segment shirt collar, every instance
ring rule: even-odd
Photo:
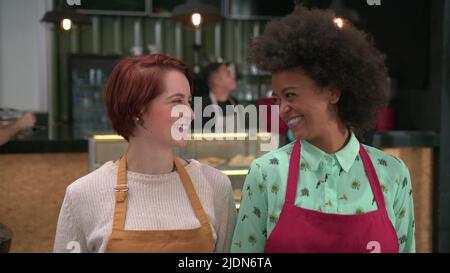
[[[351,133],[350,139],[348,142],[342,149],[335,153],[335,155],[340,165],[345,172],[348,172],[350,169],[359,153],[360,147],[360,143],[352,131]]]
[[[304,159],[311,171],[316,171],[318,168],[319,164],[323,158],[326,154],[326,153],[315,146],[311,144],[305,140],[301,140],[301,157]]]
[[[308,164],[308,167],[313,171],[317,170],[320,163],[324,157],[335,157],[343,170],[347,173],[349,171],[359,153],[360,143],[352,131],[350,138],[347,144],[340,150],[334,154],[328,154],[305,140],[302,140],[302,146],[301,155]]]

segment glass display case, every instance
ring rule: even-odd
[[[249,135],[249,133],[228,133],[192,134],[191,139],[186,146],[175,150],[177,156],[187,159],[193,158],[204,164],[206,164],[218,169],[229,177],[232,184],[237,208],[239,208],[239,204],[241,199],[243,185],[251,163],[256,158],[266,153],[268,143],[278,143],[274,150],[284,144],[273,140],[275,139],[280,140],[278,135],[266,132],[253,135]],[[109,160],[117,160],[125,151],[127,147],[127,143],[122,137],[115,135],[93,135],[89,140],[89,170],[91,171],[99,167]]]
[[[116,55],[108,56],[71,54],[68,59],[69,61],[69,118],[70,122],[73,126],[73,134],[75,138],[86,139],[91,135],[97,133],[112,133],[113,131],[109,123],[106,113],[103,101],[103,93],[106,81],[114,66],[120,58]]]

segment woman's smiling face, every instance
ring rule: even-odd
[[[298,139],[312,140],[326,133],[327,125],[337,120],[337,103],[339,99],[339,94],[328,89],[319,86],[299,68],[294,68],[273,73],[272,80],[273,96],[276,102],[280,107],[280,116],[286,123]]]
[[[186,143],[186,139],[190,124],[194,116],[194,114],[190,106],[190,102],[192,97],[189,83],[185,75],[175,70],[169,70],[163,74],[162,84],[163,92],[151,101],[146,111],[142,117],[144,124],[149,130],[147,138],[148,137],[162,145],[172,148],[184,146]],[[172,115],[172,108],[182,106],[187,111],[186,116],[181,115],[174,117]],[[184,136],[183,139],[178,139],[173,136],[172,130],[175,125],[177,133]]]

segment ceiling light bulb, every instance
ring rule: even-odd
[[[65,31],[69,31],[71,29],[72,25],[72,21],[69,19],[63,19],[61,22],[61,26]]]
[[[342,18],[338,17],[337,16],[334,20],[334,22],[337,26],[338,28],[342,29],[344,25],[344,20]]]
[[[194,13],[193,15],[192,13],[191,20],[192,24],[196,27],[197,27],[201,24],[202,20],[202,16],[198,13]]]

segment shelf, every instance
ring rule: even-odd
[[[247,175],[249,170],[248,171],[248,167],[247,169],[235,169],[225,170],[221,170],[221,172],[229,176],[245,176]]]
[[[438,147],[440,144],[440,134],[436,132],[432,131],[380,131],[374,133],[373,138],[372,145],[375,147],[385,147],[383,148],[392,147]]]

